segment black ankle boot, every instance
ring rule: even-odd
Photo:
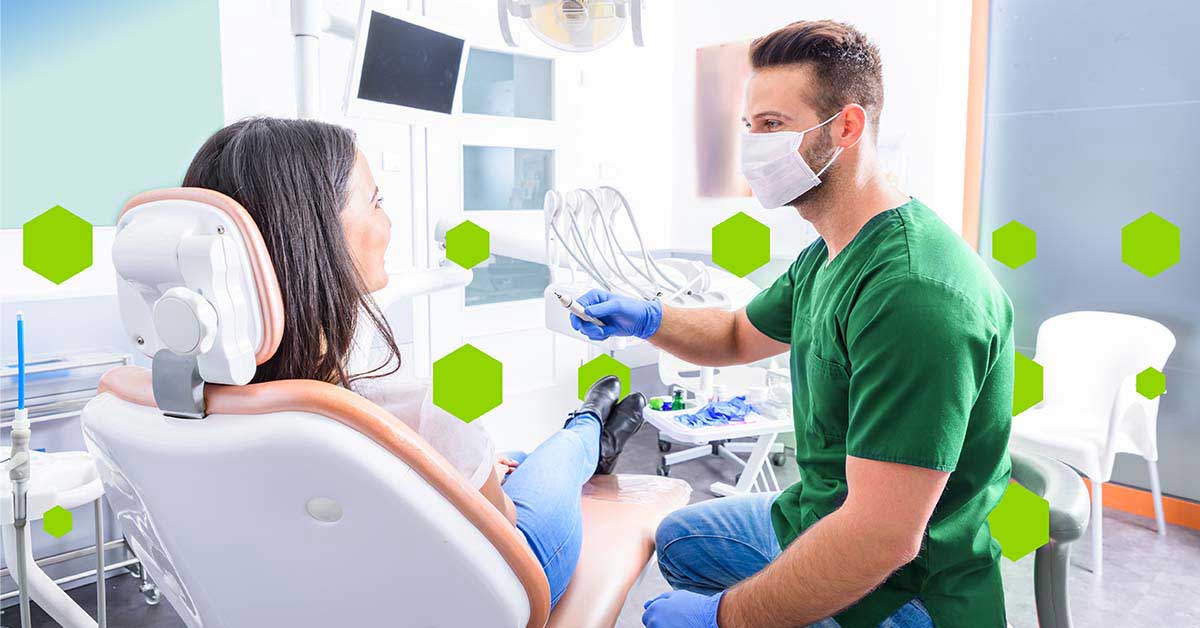
[[[633,393],[618,403],[604,422],[601,437],[600,454],[596,474],[611,474],[618,458],[626,443],[641,427],[644,422],[643,411],[648,402],[642,393]]]
[[[568,417],[567,423],[577,414],[588,412],[594,413],[602,425],[614,406],[620,398],[621,390],[619,377],[613,375],[609,375],[598,380],[592,385],[578,409]]]

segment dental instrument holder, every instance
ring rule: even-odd
[[[29,447],[31,428],[25,401],[25,365],[24,318],[22,313],[18,312],[16,318],[17,365],[18,373],[18,401],[10,433],[9,477],[13,493],[13,523],[18,554],[16,573],[19,590],[19,607],[22,614],[22,627],[27,628],[31,625],[30,600],[26,559],[25,534],[28,521],[28,483],[31,471]]]
[[[16,547],[18,554],[16,569],[17,582],[19,589],[19,604],[23,628],[29,628],[31,624],[30,602],[27,576],[26,553],[26,528],[28,523],[27,502],[27,490],[30,473],[29,444],[31,433],[27,409],[19,408],[16,412],[10,435],[11,444],[9,477],[13,487],[13,510]]]

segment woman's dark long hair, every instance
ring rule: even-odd
[[[194,156],[182,185],[216,190],[238,201],[253,218],[262,234],[279,280],[286,319],[280,346],[273,357],[258,367],[254,382],[306,378],[348,386],[353,376],[346,371],[346,359],[352,348],[360,311],[365,313],[395,357],[367,375],[376,378],[399,370],[399,350],[388,325],[366,289],[346,242],[340,216],[349,196],[349,184],[357,153],[354,132],[335,125],[309,120],[254,118],[232,123],[209,138]]]

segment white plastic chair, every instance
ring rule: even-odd
[[[549,583],[522,534],[406,423],[345,388],[315,381],[292,380],[247,384],[257,367],[276,352],[285,322],[278,283],[259,231],[243,208],[228,197],[206,190],[182,188],[145,193],[129,202],[118,223],[113,249],[120,303],[128,337],[153,358],[152,369],[120,367],[104,374],[98,395],[82,411],[83,433],[118,521],[148,573],[189,628],[257,626],[493,626],[501,628],[612,628],[626,597],[653,555],[655,529],[664,514],[687,503],[691,488],[684,482],[650,476],[601,476],[583,487],[583,549],[570,585],[551,613]]]
[[[1158,454],[1156,428],[1159,399],[1149,400],[1136,391],[1136,375],[1150,366],[1162,371],[1177,341],[1169,329],[1153,320],[1117,313],[1082,311],[1059,315],[1046,320],[1039,328],[1035,361],[1044,368],[1044,401],[1014,418],[1010,446],[1015,450],[1043,455],[1065,462],[1089,478],[1092,488],[1092,511],[1091,515],[1093,572],[1098,575],[1102,572],[1102,485],[1111,479],[1116,453],[1138,454],[1147,461],[1159,535],[1166,532],[1157,466]]]

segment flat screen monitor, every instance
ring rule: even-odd
[[[449,115],[461,110],[461,89],[468,51],[467,41],[433,25],[425,18],[413,15],[397,16],[373,7],[367,2],[360,17],[355,59],[347,101],[347,113],[351,115],[409,121]]]

